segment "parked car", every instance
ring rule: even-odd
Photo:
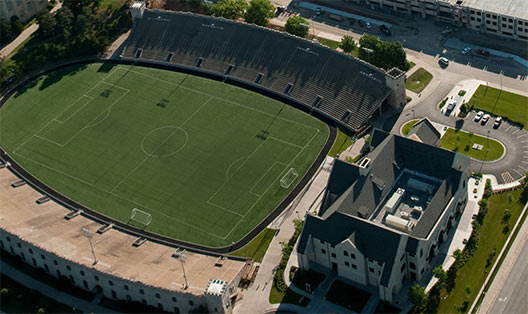
[[[329,18],[335,21],[340,22],[342,22],[346,19],[343,16],[332,13],[330,13],[329,15],[328,13],[328,18]]]
[[[449,64],[449,60],[445,57],[440,57],[439,59],[439,63],[440,63],[446,66]]]
[[[279,14],[283,13],[286,9],[286,7],[284,6],[278,6],[276,12]]]
[[[490,114],[486,114],[482,117],[481,124],[484,125],[485,125],[490,118],[491,117]]]
[[[447,108],[447,109],[446,113],[451,112],[455,108],[457,104],[456,100],[452,100],[452,101],[448,103]]]
[[[355,19],[353,18],[351,18],[347,19],[349,20],[349,24],[352,25],[356,24],[355,23]]]
[[[460,52],[464,55],[468,54],[471,50],[471,49],[470,47],[466,47]]]
[[[490,52],[489,54],[489,51],[482,49],[478,49],[477,51],[476,49],[476,53],[483,56],[489,56]]]
[[[372,27],[370,22],[366,22],[365,25],[367,29],[371,29],[371,27]]]
[[[318,16],[322,14],[321,8],[316,8],[315,12],[316,16]]]
[[[501,125],[503,118],[499,116],[498,118],[497,116],[494,122],[494,126],[492,127],[496,128],[499,128],[500,124]]]
[[[358,20],[358,25],[362,27],[366,24],[365,23],[363,20]]]
[[[475,122],[479,122],[482,118],[484,114],[484,112],[482,111],[480,111],[475,115],[474,120]]]
[[[385,24],[381,24],[380,27],[380,29],[385,35],[390,36],[391,36],[391,31]]]

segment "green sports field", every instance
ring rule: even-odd
[[[141,221],[130,220],[132,208],[136,208],[152,214],[152,222],[146,230],[181,240],[214,247],[226,246],[240,239],[257,225],[287,196],[313,163],[328,138],[329,130],[326,124],[296,109],[252,92],[219,82],[180,73],[136,66],[91,64],[63,69],[40,78],[18,92],[0,109],[0,145],[27,170],[57,191],[98,212],[141,228]],[[281,187],[281,178],[290,182],[289,188]],[[137,220],[145,218],[138,213]]]

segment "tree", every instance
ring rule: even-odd
[[[267,25],[268,21],[274,16],[275,8],[269,0],[251,0],[248,8],[246,12],[244,17],[245,21],[249,23],[253,23],[258,25],[263,26]]]
[[[406,54],[400,42],[389,42],[381,41],[378,37],[371,35],[364,35],[359,39],[360,48],[358,56],[361,59],[381,68],[383,68],[387,70],[393,67],[397,67],[405,72],[409,68],[409,64],[406,58]],[[372,52],[368,51],[372,50]]]
[[[69,41],[72,30],[73,20],[74,19],[73,14],[69,8],[68,7],[64,7],[57,13],[56,18],[56,33],[61,34],[64,40]]]
[[[24,29],[24,25],[16,15],[11,17],[11,27],[12,31],[16,34],[20,34]]]
[[[289,18],[288,19],[285,26],[286,31],[291,34],[301,37],[305,38],[309,31],[309,25],[307,21],[307,20],[300,16],[293,16]]]
[[[439,287],[444,287],[447,282],[447,272],[443,269],[441,265],[439,265],[433,269],[433,275],[438,279],[438,283]]]
[[[39,26],[39,27],[38,31],[41,36],[45,38],[53,36],[56,24],[56,22],[53,16],[47,11],[43,11],[37,15],[37,22]]]
[[[411,303],[415,305],[418,310],[424,309],[428,301],[428,296],[425,291],[425,288],[416,283],[408,289],[408,298]]]
[[[241,18],[244,14],[248,6],[247,2],[244,0],[220,0],[217,4],[210,6],[211,14],[218,17],[223,17],[229,19],[235,20]]]
[[[356,48],[356,44],[352,36],[346,35],[344,36],[343,36],[339,45],[339,46],[345,53],[349,53],[355,49]]]
[[[14,36],[11,26],[5,19],[0,19],[0,45],[2,45],[6,43],[11,40]]]

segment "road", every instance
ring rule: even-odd
[[[479,314],[512,313],[526,313],[528,308],[528,300],[527,296],[528,286],[528,224],[525,223],[521,228],[502,265],[487,293],[478,311]]]

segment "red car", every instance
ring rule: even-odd
[[[482,49],[478,49],[477,51],[476,49],[476,53],[483,56],[489,56],[490,52],[489,54],[489,51]]]

